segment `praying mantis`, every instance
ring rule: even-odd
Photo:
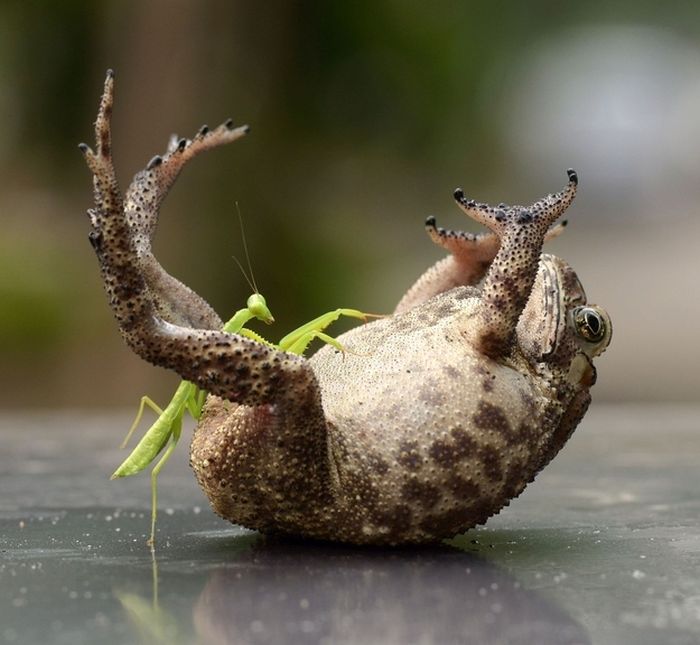
[[[157,477],[173,453],[181,436],[183,417],[187,411],[196,422],[200,417],[207,393],[188,381],[182,380],[167,406],[161,409],[149,396],[142,396],[136,417],[122,445],[124,449],[139,424],[146,405],[159,415],[132,451],[112,475],[111,480],[138,474],[151,464],[163,452],[151,472],[151,530],[147,545],[154,548],[157,514]],[[340,308],[323,314],[287,334],[275,345],[244,325],[256,318],[266,324],[272,324],[274,320],[265,299],[257,290],[248,299],[245,308],[238,310],[222,328],[226,332],[239,334],[287,352],[302,355],[315,338],[333,346],[340,351],[345,351],[338,341],[325,333],[325,329],[342,316],[365,320],[377,316],[354,309]]]

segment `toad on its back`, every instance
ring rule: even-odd
[[[110,120],[113,97],[113,75],[108,73],[96,126],[96,151],[82,148],[94,177],[95,208],[90,210],[91,235],[110,302],[126,342],[146,360],[171,369],[211,393],[192,442],[190,460],[198,480],[217,514],[253,529],[354,543],[392,544],[433,542],[480,524],[515,498],[566,442],[587,409],[596,373],[592,361],[610,342],[611,324],[605,311],[589,303],[574,270],[559,258],[541,253],[543,242],[561,231],[555,223],[574,198],[578,179],[571,169],[566,188],[527,207],[478,204],[455,191],[457,203],[467,215],[487,226],[491,232],[476,236],[438,228],[432,217],[425,223],[430,237],[450,253],[418,279],[389,317],[358,327],[339,338],[347,353],[326,346],[308,360],[220,330],[221,319],[202,298],[164,271],[150,250],[161,202],[184,164],[199,152],[240,138],[248,129],[227,123],[215,129],[202,128],[192,140],[174,138],[165,156],[155,158],[134,179],[123,199],[112,166]]]

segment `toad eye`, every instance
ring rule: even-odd
[[[604,339],[607,331],[605,319],[597,310],[591,307],[579,307],[573,310],[573,317],[577,334],[585,340],[592,343],[597,343]]]

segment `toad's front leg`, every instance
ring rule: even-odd
[[[89,211],[93,229],[89,237],[97,254],[109,300],[125,341],[140,356],[151,363],[173,370],[199,387],[239,406],[233,406],[218,400],[199,428],[199,449],[193,448],[193,465],[216,510],[233,521],[239,521],[229,484],[241,477],[253,477],[258,490],[264,490],[269,507],[251,526],[295,530],[288,518],[300,514],[312,496],[319,509],[328,504],[332,495],[325,421],[316,377],[305,359],[236,334],[220,331],[221,321],[203,299],[166,273],[151,254],[150,243],[161,203],[185,161],[200,151],[234,140],[241,134],[228,123],[210,132],[202,129],[193,141],[182,140],[171,147],[165,157],[156,157],[136,177],[122,200],[112,164],[110,119],[113,99],[113,75],[108,73],[96,124],[96,150],[80,146],[94,175],[95,208]],[[231,431],[217,436],[211,423],[220,411],[236,420]],[[216,471],[210,478],[208,469],[217,458]],[[241,464],[248,470],[244,474],[236,471]]]
[[[543,244],[553,223],[564,213],[575,197],[579,178],[574,170],[570,168],[567,172],[569,179],[568,184],[559,193],[551,194],[527,207],[501,204],[495,207],[466,198],[460,188],[455,193],[455,199],[467,215],[490,228],[500,239],[500,247],[487,272],[482,286],[478,325],[470,327],[469,332],[482,352],[493,358],[499,358],[509,353],[515,336],[517,323],[528,301],[538,270]]]
[[[500,248],[501,238],[494,232],[475,234],[438,227],[434,216],[430,216],[426,221],[426,231],[433,242],[448,251],[449,255],[441,259],[421,275],[402,298],[396,308],[394,313],[402,313],[424,302],[437,295],[459,286],[475,286],[483,279]],[[564,231],[565,221],[550,228],[545,237],[545,242],[557,237]]]

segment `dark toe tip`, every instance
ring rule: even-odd
[[[568,226],[568,220],[564,220],[561,222],[561,226],[564,227]]]
[[[155,155],[149,162],[146,167],[147,170],[151,170],[161,165],[163,161],[162,157],[159,155]]]
[[[85,154],[89,151],[89,147],[87,144],[83,143],[79,143],[78,146],[79,150],[84,154]]]
[[[99,251],[102,244],[102,234],[98,231],[91,231],[88,235],[89,242],[95,251]]]
[[[428,228],[436,228],[436,217],[431,215],[426,218],[425,222],[425,226]]]
[[[225,127],[229,129],[233,129],[234,125],[233,119],[229,118],[224,123]]]
[[[458,188],[454,190],[453,195],[455,199],[459,201],[463,201],[464,199],[464,193],[462,189],[463,188]]]
[[[567,170],[567,174],[569,178],[570,182],[574,183],[576,186],[578,183],[578,177],[577,173],[573,168],[572,170],[571,168]]]
[[[110,68],[108,68],[106,72],[106,78],[109,79],[113,79],[115,75],[114,70]]]
[[[251,126],[249,125],[244,125],[243,128],[244,133],[246,134],[250,133],[251,129]]]

